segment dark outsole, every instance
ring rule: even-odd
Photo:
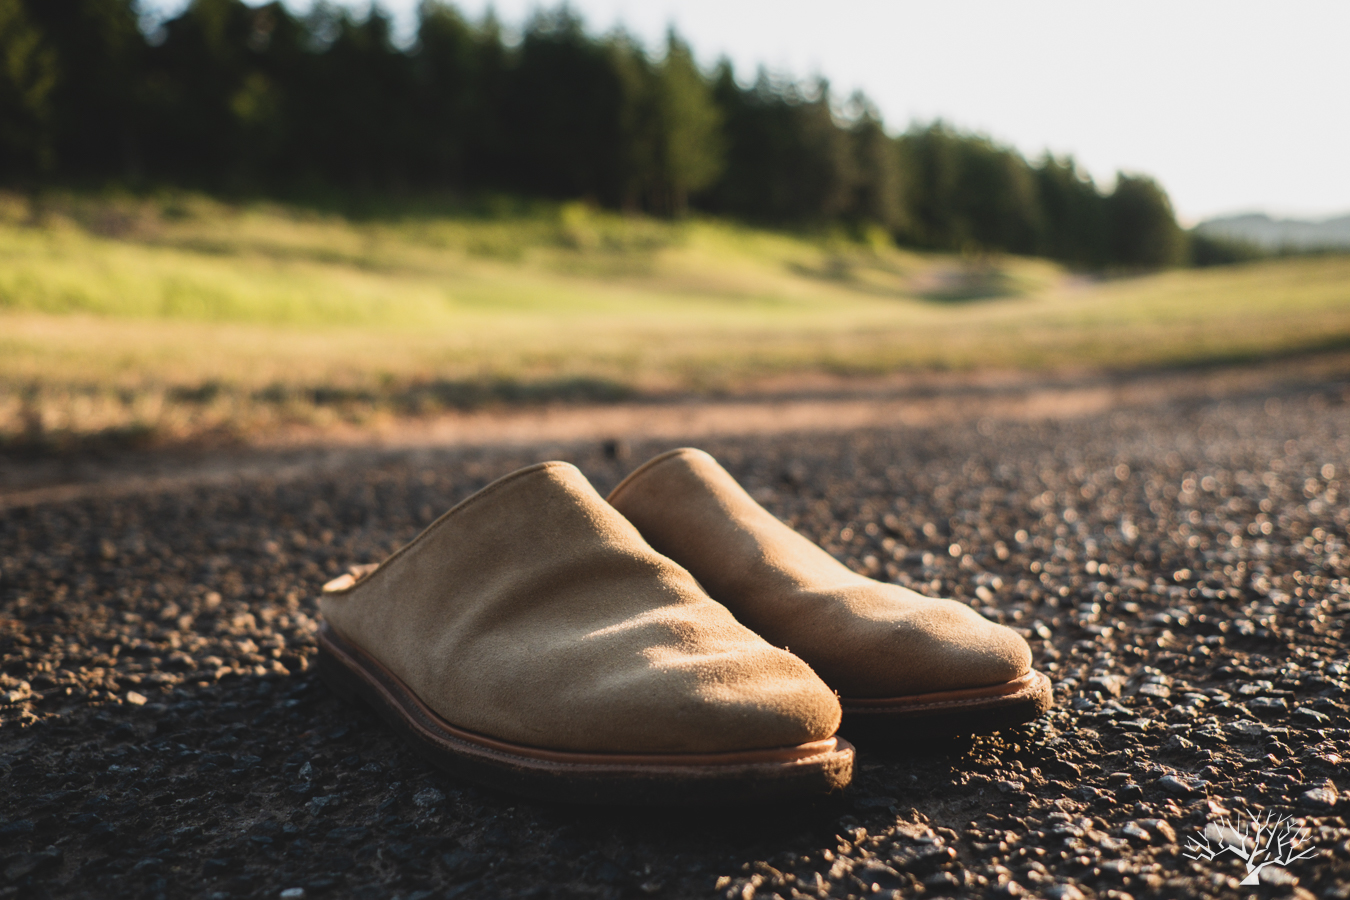
[[[340,698],[367,703],[428,761],[451,774],[491,787],[540,800],[575,803],[635,806],[690,806],[772,801],[810,797],[840,790],[851,780],[854,752],[849,742],[835,738],[793,748],[697,755],[616,755],[539,750],[487,738],[450,725],[423,704],[396,676],[324,624],[319,631],[318,674]]]
[[[966,690],[886,699],[840,699],[844,715],[843,730],[851,734],[884,735],[907,741],[990,733],[1032,721],[1048,711],[1052,702],[1052,687],[1049,678],[1034,669],[1025,676],[1007,684]]]

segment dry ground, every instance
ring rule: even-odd
[[[499,421],[472,440],[464,426],[325,450],[301,443],[230,457],[122,458],[63,469],[10,467],[0,519],[0,897],[275,897],[297,887],[310,897],[913,897],[921,895],[1073,898],[1294,896],[1347,900],[1350,882],[1350,665],[1344,624],[1350,616],[1350,381],[1331,372],[1164,375],[1120,383],[910,385],[904,392],[743,406],[613,409],[582,425],[565,417]],[[545,457],[573,460],[604,492],[649,455],[686,441],[706,447],[771,509],[859,571],[965,601],[1023,632],[1056,684],[1056,710],[1024,730],[916,749],[897,738],[858,737],[859,776],[842,795],[788,809],[596,810],[533,803],[466,785],[425,766],[365,711],[338,703],[311,675],[317,586],[350,563],[377,559],[407,540],[442,510],[502,474]],[[1220,814],[1271,811],[1299,819],[1313,854],[1244,889],[1236,856],[1196,862],[1181,855],[1186,840]]]

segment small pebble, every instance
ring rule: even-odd
[[[1121,832],[1124,836],[1134,840],[1146,843],[1152,840],[1150,832],[1135,822],[1128,822],[1121,828]]]
[[[1316,710],[1306,707],[1299,707],[1292,712],[1295,719],[1300,719],[1311,724],[1316,727],[1325,725],[1330,722],[1330,718],[1326,715]]]
[[[1115,674],[1094,675],[1085,684],[1088,690],[1095,690],[1113,697],[1120,697],[1125,680],[1122,676]]]
[[[1167,821],[1156,818],[1140,819],[1138,824],[1145,829],[1152,836],[1168,843],[1176,843],[1177,837],[1175,830]]]
[[[1157,784],[1167,792],[1179,796],[1187,797],[1196,795],[1202,792],[1207,783],[1200,779],[1190,776],[1182,776],[1166,775],[1157,780]]]
[[[1058,884],[1050,887],[1045,890],[1045,896],[1051,900],[1085,900],[1085,896],[1077,887],[1067,884]]]
[[[1311,789],[1303,792],[1299,797],[1300,806],[1318,810],[1331,810],[1338,804],[1338,793],[1333,785],[1328,785]]]
[[[424,808],[435,806],[445,800],[445,795],[437,789],[428,787],[416,793],[413,798],[413,801],[416,806]]]

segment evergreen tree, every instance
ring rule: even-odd
[[[54,164],[51,96],[57,80],[56,54],[47,44],[41,31],[28,17],[20,0],[0,0],[0,177],[10,180],[49,171]]]
[[[710,186],[723,171],[722,112],[715,103],[712,90],[694,62],[690,48],[672,31],[668,32],[665,58],[655,74],[655,96],[656,153],[659,169],[654,206],[676,215],[685,214],[690,194]]]
[[[893,235],[904,235],[912,226],[905,202],[904,172],[897,144],[886,132],[879,113],[863,94],[857,92],[849,101],[849,110],[853,123],[850,129],[856,172],[847,217],[856,224],[876,225]]]
[[[1186,236],[1177,223],[1168,196],[1154,180],[1146,176],[1131,176],[1119,172],[1115,189],[1106,199],[1106,210],[1109,226],[1110,251],[1108,261],[1122,267],[1147,269],[1174,266],[1184,261],[1187,254]]]
[[[611,51],[585,34],[580,20],[565,6],[553,12],[538,12],[528,25],[518,56],[508,74],[506,95],[499,113],[507,146],[501,180],[526,191],[547,196],[584,198],[615,206],[624,199],[623,154],[620,149],[624,87],[613,63]]]
[[[438,0],[424,0],[418,12],[417,45],[414,51],[416,90],[416,117],[421,136],[417,143],[417,170],[425,179],[445,188],[470,184],[481,172],[482,160],[492,155],[497,144],[491,94],[501,81],[502,57],[501,36],[491,18],[480,28],[472,27],[455,8]]]
[[[1041,211],[1032,172],[1024,159],[1015,151],[998,146],[985,137],[961,139],[957,144],[961,151],[959,190],[955,201],[959,212],[966,221],[965,230],[971,237],[976,248],[983,251],[997,250],[1023,254],[1034,254],[1041,222]]]
[[[419,146],[426,123],[416,121],[414,83],[411,60],[393,45],[391,18],[378,7],[372,7],[363,21],[344,10],[334,17],[331,42],[311,63],[312,79],[305,89],[303,121],[307,127],[302,146],[318,161],[323,176],[333,184],[363,188],[406,188],[415,183],[410,160]]]
[[[262,176],[271,157],[282,152],[289,120],[283,105],[279,79],[270,76],[262,57],[273,49],[277,29],[290,17],[278,3],[252,10],[238,0],[193,0],[183,14],[163,26],[162,43],[148,51],[145,101],[156,124],[154,141],[145,148],[152,169],[189,181],[198,180],[216,186]]]
[[[660,109],[658,76],[643,50],[633,37],[619,30],[606,38],[610,62],[619,86],[617,114],[619,139],[617,168],[614,175],[619,207],[630,214],[654,208],[667,194],[663,193]]]
[[[1072,157],[1061,160],[1047,153],[1036,169],[1037,188],[1043,213],[1042,228],[1037,250],[1040,254],[1080,266],[1095,267],[1103,265],[1108,258],[1109,252],[1105,203],[1090,176],[1079,171]]]
[[[144,129],[149,126],[140,118],[140,92],[146,40],[140,30],[135,0],[26,0],[21,4],[28,20],[43,37],[55,58],[54,65],[40,64],[39,83],[52,73],[56,76],[47,96],[53,161],[67,177],[97,177],[120,176],[136,180],[143,174]]]
[[[974,240],[969,225],[959,209],[958,198],[962,176],[961,138],[939,120],[926,128],[913,129],[897,143],[903,171],[908,172],[906,202],[910,217],[908,229],[899,236],[903,241],[933,248],[958,249]]]
[[[722,61],[715,77],[714,94],[726,122],[726,167],[722,178],[705,198],[710,209],[761,221],[822,224],[840,219],[852,208],[857,172],[850,133],[835,121],[827,82],[818,81],[811,93],[804,92],[794,83],[778,84],[762,69],[750,90],[740,89],[729,62]]]
[[[420,128],[418,172],[428,180],[441,185],[463,185],[471,176],[473,159],[487,125],[479,102],[478,89],[483,78],[483,55],[480,35],[453,7],[439,0],[424,0],[420,7],[417,46],[415,51],[416,115]]]

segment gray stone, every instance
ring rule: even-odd
[[[1261,870],[1259,877],[1260,883],[1277,887],[1292,888],[1298,884],[1298,878],[1287,870],[1278,866],[1269,866]]]
[[[1337,805],[1339,797],[1336,788],[1329,782],[1325,785],[1304,791],[1299,797],[1300,806],[1317,810],[1331,810]]]
[[[416,793],[413,798],[413,803],[420,808],[426,808],[433,807],[444,801],[445,795],[440,791],[434,788],[428,787]]]
[[[1316,727],[1325,726],[1330,722],[1330,718],[1326,715],[1313,709],[1306,707],[1299,707],[1294,710],[1292,715],[1296,721]]]
[[[1122,835],[1126,837],[1140,842],[1147,843],[1151,841],[1152,837],[1151,833],[1139,824],[1135,822],[1127,822],[1121,829]]]
[[[1259,717],[1268,718],[1283,715],[1287,710],[1287,702],[1281,697],[1266,697],[1255,697],[1245,703],[1246,708],[1254,715]]]
[[[0,827],[0,839],[10,839],[24,837],[33,834],[35,827],[33,821],[25,819],[10,822]]]
[[[908,883],[901,875],[892,868],[877,860],[870,860],[860,866],[856,866],[852,871],[853,875],[857,878],[874,893],[880,891],[891,891],[903,889]]]
[[[939,892],[954,891],[960,888],[963,882],[961,877],[955,873],[947,871],[937,871],[923,878],[923,885],[930,891]]]
[[[309,803],[309,808],[311,813],[316,815],[323,810],[327,808],[334,807],[340,802],[340,796],[335,794],[313,797]]]
[[[1152,837],[1171,843],[1175,843],[1177,839],[1175,831],[1170,824],[1164,820],[1155,818],[1141,819],[1136,823],[1146,829]]]
[[[46,851],[29,854],[18,854],[10,858],[4,870],[3,874],[6,879],[13,881],[33,874],[58,868],[64,858],[62,850],[50,848]],[[141,867],[139,863],[133,869]],[[158,863],[159,859],[152,862]]]
[[[1178,796],[1189,797],[1202,793],[1207,783],[1201,779],[1190,776],[1165,775],[1157,780],[1158,786],[1168,793]]]
[[[1102,863],[1101,868],[1103,872],[1117,878],[1121,878],[1133,874],[1136,870],[1134,866],[1127,860],[1111,860]]]
[[[1085,686],[1088,691],[1097,691],[1115,697],[1120,697],[1125,680],[1122,676],[1113,674],[1103,674],[1090,677],[1087,681]]]

